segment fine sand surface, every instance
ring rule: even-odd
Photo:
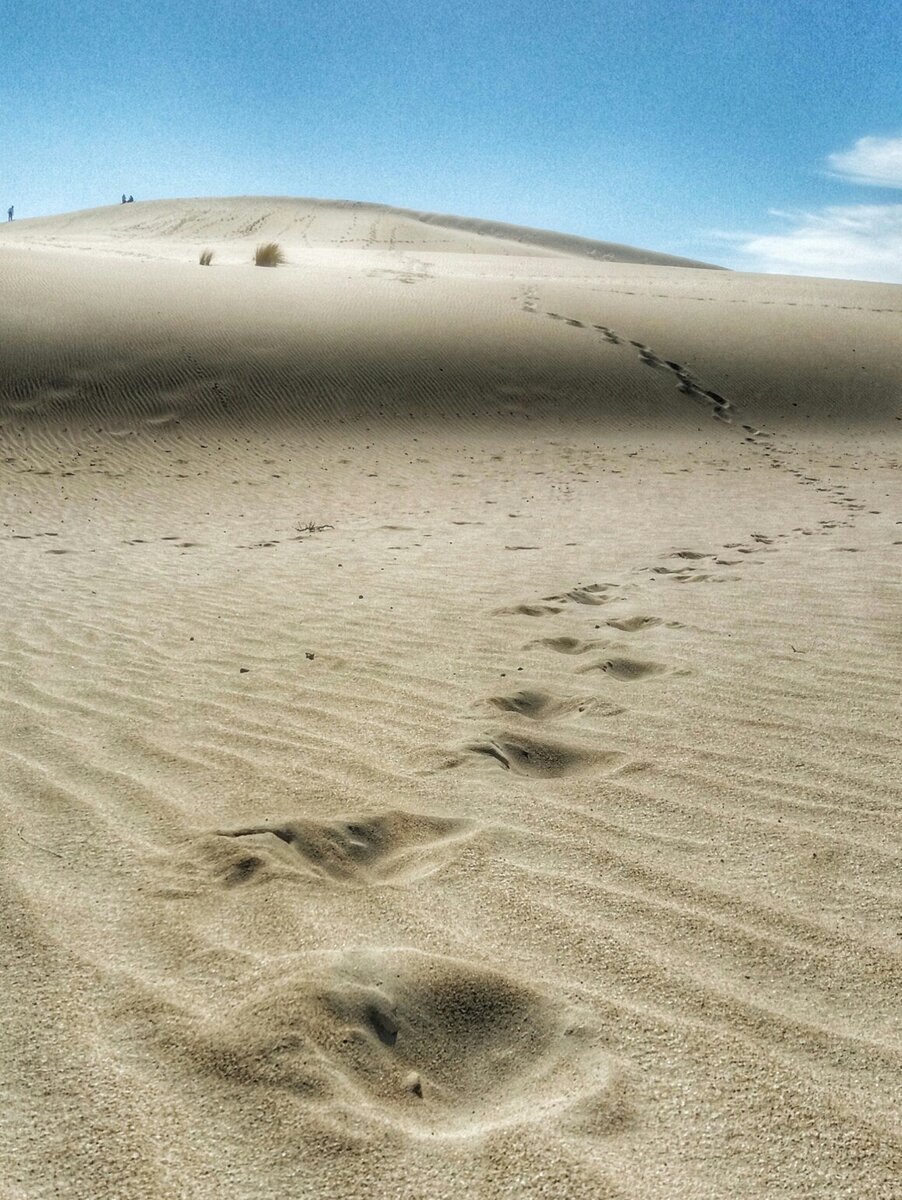
[[[902,1173],[899,872],[902,493],[902,287],[727,273],[624,247],[366,205],[243,198],[135,203],[0,227],[0,700],[0,1196],[108,1199],[303,1198],[896,1198]],[[276,271],[252,266],[254,244],[275,237],[289,261]]]

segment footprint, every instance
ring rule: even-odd
[[[560,595],[545,597],[545,601],[559,601],[564,602],[569,601],[585,605],[601,605],[609,602],[609,598],[604,593],[616,588],[620,585],[609,583],[580,586]]]
[[[634,616],[632,617],[608,619],[605,624],[621,631],[631,633],[654,627],[662,623],[660,618],[643,616]],[[674,621],[671,626],[678,625]]]
[[[521,307],[524,312],[536,314],[539,296],[536,289],[531,287],[524,289],[520,297],[522,301]]]
[[[582,696],[560,697],[540,689],[523,689],[514,693],[489,697],[484,703],[498,710],[517,714],[533,720],[545,720],[584,712],[597,707],[598,702],[592,696]],[[615,715],[611,711],[605,715]]]
[[[396,810],[357,818],[326,820],[299,818],[275,825],[254,825],[232,830],[221,830],[194,840],[180,853],[177,863],[184,885],[211,879],[225,888],[289,877],[355,886],[411,882],[433,873],[450,861],[477,829],[474,822]]]
[[[600,767],[612,770],[625,763],[625,756],[620,752],[588,750],[574,743],[558,740],[554,741],[503,733],[465,747],[469,753],[494,759],[501,767],[518,775],[533,777],[558,778]],[[456,765],[461,765],[463,760],[457,760]]]
[[[508,974],[455,958],[405,948],[364,948],[299,955],[295,969],[286,975],[284,964],[245,998],[193,1020],[182,1012],[175,1018],[189,1058],[202,1068],[235,1084],[273,1086],[334,1122],[336,1109],[352,1121],[451,1137],[503,1127],[561,1121],[598,1134],[622,1129],[628,1122],[626,1089],[593,1016],[548,989],[525,985]]]
[[[627,682],[641,681],[666,672],[667,668],[661,664],[624,657],[615,657],[581,668],[580,674],[596,670],[602,671],[620,681]]]
[[[602,605],[608,602],[606,597],[588,589],[578,588],[566,593],[561,599],[571,601],[580,604],[590,606],[597,606]]]
[[[523,604],[501,608],[494,610],[496,615],[521,615],[533,617],[539,617],[556,614],[564,610],[560,607],[544,603],[542,604]]]
[[[581,654],[596,647],[599,643],[592,641],[586,641],[569,636],[537,639],[527,644],[526,649],[535,646],[544,646],[556,652],[566,654]]]

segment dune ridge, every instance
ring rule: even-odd
[[[898,846],[899,818],[900,288],[611,260],[497,237],[496,227],[402,217],[377,207],[245,198],[143,203],[13,225],[0,236],[0,430],[4,483],[0,513],[0,810],[3,1075],[0,1176],[14,1197],[429,1196],[616,1198],[845,1197],[890,1200],[902,1171]],[[246,246],[285,233],[288,266],[255,271]],[[226,251],[200,270],[192,246],[216,216]]]
[[[204,199],[167,199],[105,206],[52,217],[27,218],[6,226],[0,233],[4,242],[59,248],[84,248],[96,253],[103,249],[135,254],[142,243],[153,242],[156,253],[206,239],[245,246],[274,238],[289,247],[407,251],[419,250],[467,254],[576,256],[606,261],[721,269],[695,260],[619,244],[501,222],[415,211],[374,203],[287,197],[217,197]]]

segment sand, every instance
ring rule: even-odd
[[[899,855],[902,287],[725,272],[630,248],[366,205],[245,198],[144,202],[0,228],[0,431],[3,465],[0,595],[0,938],[2,942],[0,1189],[8,1197],[166,1198],[249,1197],[880,1198],[896,1197],[902,1168]],[[289,261],[275,271],[252,266],[253,245],[276,238]]]

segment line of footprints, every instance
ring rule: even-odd
[[[556,695],[540,688],[523,688],[487,698],[482,707],[516,718],[516,728],[485,735],[445,760],[442,766],[458,766],[477,757],[492,759],[504,769],[521,776],[559,777],[587,770],[628,768],[630,762],[622,752],[589,750],[575,741],[523,733],[523,718],[542,726],[590,711],[613,717],[624,711],[623,706],[588,694]],[[803,485],[816,487],[829,503],[844,510],[844,519],[823,518],[814,529],[799,526],[773,536],[754,531],[745,542],[727,543],[714,553],[678,548],[658,564],[636,568],[635,576],[675,583],[728,582],[742,577],[724,570],[763,561],[755,556],[776,552],[780,542],[800,536],[824,535],[841,526],[850,526],[864,506],[841,485],[828,485],[792,463],[793,449],[787,445],[777,446],[774,436],[748,423],[740,425],[744,441],[754,446],[777,468],[794,475]],[[649,345],[624,337],[606,325],[591,324],[552,311],[544,315],[576,328],[597,331],[610,345],[634,347],[642,364],[674,374],[678,391],[707,408],[714,419],[732,425],[737,409],[729,399],[702,384],[684,365],[658,356]],[[571,606],[600,606],[635,598],[636,582],[582,584],[566,592],[496,610],[497,614],[535,619],[558,616]],[[602,658],[592,657],[576,670],[578,674],[602,673],[618,685],[689,674],[686,669],[675,669],[656,661],[633,656],[614,643],[612,655]],[[610,646],[605,638],[587,640],[565,634],[528,641],[526,648],[580,657]],[[610,634],[639,635],[663,622],[657,617],[645,615],[614,616],[595,626]],[[522,304],[525,311],[538,314],[538,294],[528,291]],[[680,627],[678,622],[667,622],[670,628]]]
[[[659,355],[648,345],[626,337],[606,325],[592,324],[556,312],[546,311],[544,315],[550,319],[563,322],[568,326],[600,334],[605,342],[614,346],[631,347],[636,350],[640,362],[651,369],[669,372],[677,379],[676,390],[708,410],[710,417],[730,426],[739,413],[738,406],[718,392],[704,386],[688,367]],[[840,521],[825,520],[820,522],[824,532],[841,525],[853,525],[855,514],[866,508],[841,485],[830,485],[791,462],[797,452],[784,440],[779,446],[774,435],[746,421],[738,426],[744,441],[758,449],[774,468],[786,471],[806,486],[813,486],[827,497],[830,503],[845,510],[848,519]],[[531,292],[526,294],[522,307],[525,312],[539,315],[537,293]],[[791,532],[807,535],[815,531],[798,528]]]
[[[626,711],[616,693],[619,687],[688,674],[687,669],[675,668],[622,648],[622,635],[641,643],[643,633],[665,624],[659,617],[632,614],[613,616],[595,624],[601,635],[587,638],[566,633],[534,638],[524,648],[537,653],[571,656],[576,660],[575,675],[602,675],[613,684],[606,697],[580,691],[562,695],[537,687],[526,687],[490,696],[480,705],[483,709],[508,718],[507,727],[468,743],[461,754],[454,755],[443,764],[456,767],[476,758],[489,758],[514,775],[553,778],[594,770],[611,771],[630,766],[628,757],[620,751],[590,748],[571,738],[545,734],[548,727],[588,712],[610,718]],[[516,616],[532,620],[613,604],[633,598],[638,582],[585,584],[541,599],[496,610],[498,615]],[[542,730],[536,735],[526,726],[526,721]],[[672,621],[666,627],[678,628],[680,623]],[[612,635],[617,639],[612,647],[609,640]]]

